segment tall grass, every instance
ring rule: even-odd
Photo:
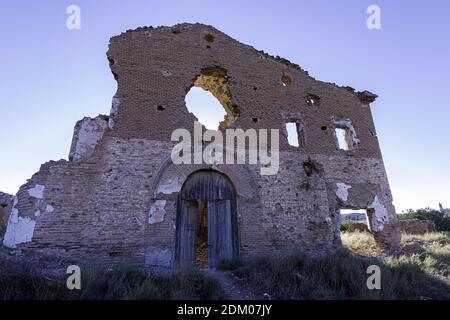
[[[137,269],[126,268],[109,271],[102,269],[94,269],[82,270],[81,279],[81,290],[68,290],[66,286],[66,280],[65,276],[50,278],[38,273],[30,266],[19,265],[3,262],[0,266],[0,299],[7,300],[73,300],[84,299],[88,300],[107,299],[149,299],[154,300],[185,299],[189,300],[198,299],[223,299],[224,295],[219,282],[205,273],[195,269],[176,271],[163,275]]]
[[[349,232],[341,233],[341,237],[342,245],[347,248],[353,252],[357,253],[364,256],[379,256],[383,254],[383,251],[378,247],[372,234],[367,232],[362,232],[357,231],[353,232]]]
[[[257,258],[240,268],[236,273],[253,288],[261,294],[266,292],[276,299],[420,299],[424,297],[450,299],[450,287],[445,283],[431,276],[424,272],[422,263],[419,259],[405,258],[388,260],[384,262],[380,259],[357,256],[343,249],[333,254],[315,258],[299,253],[282,256]],[[381,270],[381,290],[369,290],[366,283],[369,276],[366,272],[369,265],[378,265]]]
[[[402,238],[401,239],[402,243],[405,243],[413,241],[431,242],[445,239],[449,237],[448,233],[444,232],[433,232],[431,233],[426,233],[421,235],[419,234],[402,234]]]

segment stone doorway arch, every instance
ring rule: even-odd
[[[175,262],[178,266],[183,267],[194,265],[207,266],[211,268],[217,267],[221,260],[231,260],[239,257],[239,246],[236,190],[230,179],[222,173],[212,170],[201,170],[190,174],[184,183],[177,200],[176,235]],[[206,248],[199,247],[206,242]],[[207,253],[207,260],[204,255],[205,249]]]

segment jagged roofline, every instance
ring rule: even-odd
[[[349,86],[340,86],[335,83],[318,80],[310,75],[309,72],[300,67],[299,65],[277,55],[271,55],[267,53],[262,50],[259,50],[249,45],[242,43],[210,25],[206,25],[201,23],[181,23],[171,26],[160,26],[156,27],[150,26],[144,26],[138,27],[134,29],[129,29],[119,35],[111,37],[110,44],[112,39],[117,38],[123,35],[128,33],[139,32],[150,30],[165,29],[171,29],[175,33],[177,33],[177,28],[188,26],[201,26],[209,28],[213,31],[222,35],[251,49],[269,59],[276,62],[292,68],[304,73],[312,79],[319,82],[336,87],[336,88],[344,90],[353,94],[364,104],[369,104],[375,101],[379,96],[367,90],[361,91],[357,91],[353,88]],[[107,54],[109,60],[109,50]]]

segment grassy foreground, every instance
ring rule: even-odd
[[[245,288],[254,293],[256,297],[269,296],[273,299],[450,299],[450,239],[446,233],[436,233],[419,236],[404,236],[402,240],[403,245],[420,244],[420,252],[406,254],[399,257],[380,258],[372,257],[380,254],[371,235],[367,233],[342,233],[342,241],[344,248],[330,255],[319,257],[312,257],[299,252],[283,255],[256,258],[243,264],[238,261],[222,265],[222,269],[230,270],[239,286]],[[82,290],[69,291],[66,287],[66,274],[50,277],[39,274],[35,267],[0,259],[0,300],[10,300],[25,299],[29,300],[126,299],[200,299],[205,300],[226,298],[219,281],[203,271],[194,269],[164,274],[156,274],[152,272],[129,268],[110,271],[96,269],[82,271]],[[379,266],[381,273],[381,289],[368,290],[367,283],[369,276],[366,269],[371,265]]]
[[[0,300],[99,300],[103,299],[166,300],[172,299],[203,300],[220,299],[224,297],[220,284],[217,280],[198,270],[193,269],[161,275],[136,269],[127,268],[108,271],[99,269],[83,271],[82,276],[81,290],[67,290],[65,277],[47,277],[40,275],[29,266],[22,266],[0,263]]]
[[[314,258],[298,253],[275,257],[261,257],[235,271],[236,275],[256,290],[267,293],[276,299],[450,299],[450,282],[439,276],[449,275],[450,255],[450,247],[438,249],[433,248],[423,256],[402,256],[398,259],[394,258],[381,259],[359,256],[345,249],[340,250],[331,255]],[[367,279],[371,275],[367,273],[367,268],[371,265],[378,265],[381,270],[381,290],[369,290],[367,286]],[[372,252],[374,248],[369,247],[368,251]]]

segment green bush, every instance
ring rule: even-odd
[[[399,214],[397,216],[399,220],[400,220],[417,219],[417,215],[416,217],[415,213],[407,212],[409,213]]]
[[[409,209],[407,213],[398,215],[398,219],[411,219],[428,220],[434,223],[437,231],[450,231],[450,216],[443,213],[437,210],[429,208],[421,209],[415,211]]]
[[[341,232],[347,232],[348,230],[349,225],[353,224],[355,222],[350,220],[349,220],[345,220],[341,222],[340,229]]]

